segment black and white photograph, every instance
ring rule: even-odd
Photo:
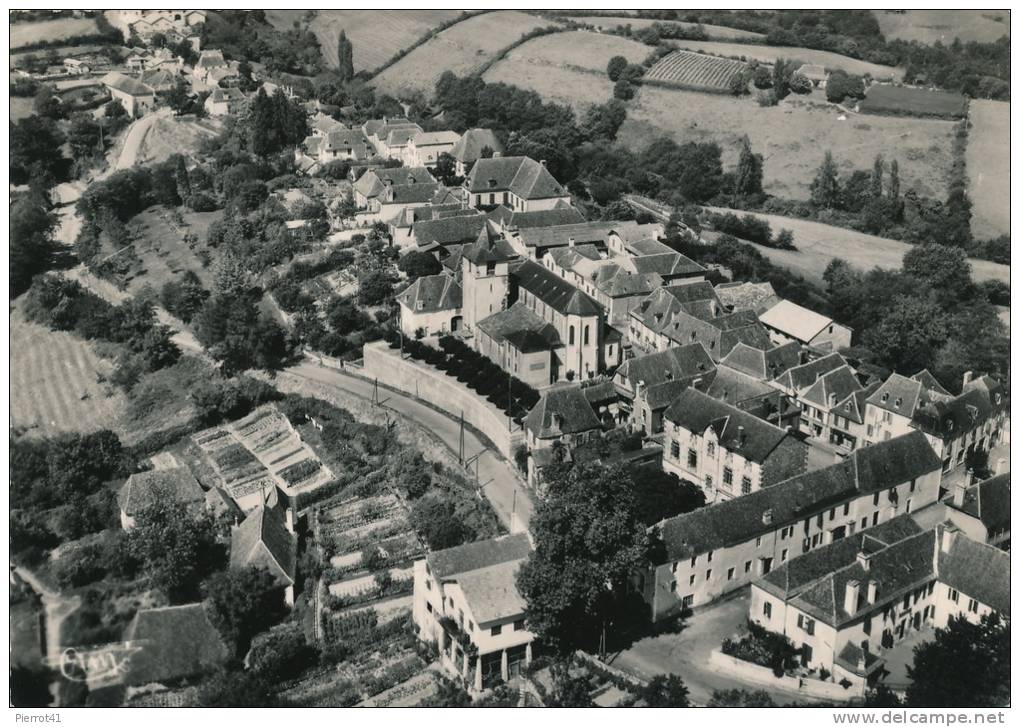
[[[676,708],[650,715],[660,725],[885,723],[1006,724],[1011,703],[1010,276],[1011,9],[343,8],[9,9],[9,716],[13,723],[128,724],[123,708],[171,708],[170,718],[220,725],[240,708],[339,708],[354,725],[374,719],[346,708]],[[485,713],[448,711],[426,719],[476,720]]]

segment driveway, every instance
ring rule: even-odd
[[[465,456],[477,471],[482,491],[505,526],[511,530],[526,530],[529,526],[534,506],[510,463],[486,445],[473,433],[464,428]],[[455,453],[459,450],[460,422],[407,396],[381,388],[378,392],[383,406],[418,423],[435,435]],[[308,380],[335,387],[370,401],[373,399],[374,384],[334,369],[307,362],[303,362],[287,369],[288,373]],[[512,523],[512,513],[516,513],[516,525]]]
[[[111,166],[106,174],[130,168],[137,163],[139,152],[146,135],[153,124],[161,118],[168,118],[172,113],[169,108],[161,108],[156,111],[146,115],[132,123],[127,132],[123,147],[116,164]]]

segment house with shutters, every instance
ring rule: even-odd
[[[704,491],[709,503],[746,495],[803,473],[807,468],[808,445],[793,434],[730,404],[715,399],[692,387],[683,390],[668,407],[663,415],[664,437],[663,469],[700,486]]]
[[[405,166],[434,168],[442,154],[449,153],[460,139],[460,135],[453,131],[445,131],[427,132],[421,131],[410,138],[404,150],[403,159]]]
[[[992,611],[1009,615],[1009,558],[1007,553],[969,538],[949,522],[924,531],[910,517],[900,516],[874,528],[836,542],[795,559],[753,581],[748,617],[768,630],[788,637],[799,650],[804,667],[828,670],[838,684],[843,678],[857,686],[871,685],[883,665],[883,654],[907,637],[927,629],[945,627],[950,617],[961,616],[975,622]]]
[[[486,156],[501,156],[504,151],[504,147],[491,129],[481,128],[473,128],[467,130],[456,142],[449,152],[454,159],[456,175],[460,177],[467,177],[477,160]]]
[[[297,538],[294,531],[292,510],[282,506],[270,507],[266,504],[260,504],[238,525],[231,529],[230,569],[242,569],[254,566],[268,570],[287,605],[293,607],[297,574]]]
[[[838,351],[851,345],[852,329],[836,322],[830,318],[787,300],[781,300],[760,315],[761,322],[767,329],[772,340],[778,345],[792,341],[824,351]]]
[[[1011,504],[1010,473],[1006,471],[979,482],[974,481],[973,475],[953,483],[951,500],[946,501],[946,516],[966,535],[973,540],[989,544],[1007,551],[1010,547],[1011,535]]]
[[[584,390],[580,385],[575,384],[548,388],[523,421],[529,450],[548,449],[558,442],[569,449],[597,438],[602,429],[602,424]]]
[[[663,431],[663,414],[685,388],[692,387],[703,390],[709,386],[716,373],[716,366],[702,345],[697,343],[639,356],[624,361],[614,373],[613,383],[619,396],[619,408],[621,423],[626,422],[633,431],[642,431],[649,436]]]
[[[354,181],[353,188],[355,203],[359,209],[367,209],[373,201],[385,192],[387,186],[405,186],[411,183],[416,183],[424,185],[435,185],[435,180],[425,167],[414,168],[404,167],[394,167],[392,168],[369,168]]]
[[[528,534],[519,533],[436,551],[415,562],[412,616],[419,639],[437,645],[441,666],[476,695],[524,672],[532,660],[532,645],[536,637],[527,627],[524,599],[516,588],[516,574],[532,550]]]
[[[463,320],[462,307],[462,288],[451,275],[442,273],[420,277],[396,297],[400,308],[400,324],[403,335],[410,338],[444,334],[461,330]]]
[[[868,389],[863,386],[852,368],[845,364],[819,376],[814,383],[800,391],[796,397],[801,411],[800,431],[834,445],[839,452],[845,453],[865,443],[864,408],[867,394],[872,392],[877,384]]]
[[[914,432],[891,440],[853,451],[845,460],[822,469],[811,471],[758,490],[662,521],[649,530],[662,540],[662,547],[647,570],[637,577],[636,584],[656,621],[686,608],[703,606],[786,563],[817,549],[933,503],[938,499],[941,476],[939,459],[922,433]]]
[[[516,211],[529,211],[553,209],[561,203],[570,204],[570,194],[552,175],[546,168],[545,164],[523,156],[508,157],[496,156],[476,160],[464,184],[469,194],[469,205],[479,208],[491,208],[502,204]]]

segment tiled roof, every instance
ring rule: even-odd
[[[427,132],[421,131],[411,138],[416,147],[433,145],[454,144],[460,139],[460,135],[453,131],[447,131]]]
[[[653,411],[657,411],[665,409],[672,405],[688,385],[686,380],[672,380],[649,386],[645,391],[643,395],[648,407]]]
[[[766,325],[803,342],[809,342],[820,333],[833,323],[832,319],[787,300],[781,300],[761,315],[761,321]]]
[[[375,136],[379,130],[389,125],[411,124],[410,120],[405,117],[385,117],[380,119],[370,119],[364,122],[362,128],[366,135]]]
[[[738,370],[725,365],[721,362],[716,369],[716,373],[710,384],[705,391],[711,397],[738,407],[742,402],[776,393],[776,390],[758,379]]]
[[[476,623],[480,626],[489,623],[523,615],[527,603],[516,588],[516,577],[522,560],[516,560],[497,564],[460,574],[456,579]]]
[[[922,406],[914,413],[913,424],[922,431],[946,439],[958,437],[961,433],[983,425],[986,420],[995,413],[991,399],[985,390],[973,388],[949,400],[933,400]]]
[[[497,312],[478,322],[477,326],[494,340],[500,342],[515,334],[523,332],[533,332],[539,334],[546,342],[546,347],[551,348],[560,344],[560,340],[555,328],[531,310],[521,302],[517,302],[506,310]],[[529,341],[529,351],[533,346]]]
[[[718,400],[693,388],[686,388],[673,402],[665,412],[664,418],[689,431],[700,435],[711,428],[718,438],[720,447],[739,454],[747,460],[762,464],[768,456],[789,434],[786,430],[779,428],[732,405]]]
[[[830,354],[798,366],[794,366],[778,377],[776,380],[779,385],[794,392],[798,392],[814,383],[821,376],[840,367],[847,365],[846,361],[839,353],[830,353]]]
[[[532,227],[520,229],[517,235],[521,242],[528,247],[543,248],[568,246],[572,239],[575,244],[594,243],[604,247],[610,232],[622,224],[637,225],[633,222],[627,223],[585,222],[574,224],[564,225],[560,224],[546,227]]]
[[[450,153],[456,160],[469,163],[479,159],[484,148],[489,147],[495,153],[501,153],[505,150],[491,129],[474,128],[467,130],[454,146]]]
[[[119,72],[111,72],[102,77],[102,83],[110,88],[132,96],[151,96],[153,93],[153,89],[147,85],[136,79],[125,75]]]
[[[205,499],[206,508],[213,512],[217,516],[225,514],[238,517],[242,516],[242,511],[232,498],[221,487],[214,487],[206,492]]]
[[[576,208],[568,204],[552,209],[527,212],[516,212],[501,204],[489,213],[490,219],[503,226],[513,229],[526,229],[538,227],[547,227],[583,223],[585,220],[581,212]]]
[[[948,552],[939,549],[937,564],[938,579],[961,593],[1006,615],[1010,614],[1010,554],[995,547],[972,540],[957,531]]]
[[[716,286],[716,292],[723,304],[732,310],[749,309],[760,315],[777,303],[779,299],[770,283],[766,282],[762,283],[743,282],[741,283],[723,283]]]
[[[519,533],[470,543],[430,553],[426,557],[431,573],[437,578],[451,578],[461,574],[503,563],[518,561],[528,556],[531,551],[530,541],[526,533]]]
[[[228,651],[220,634],[210,621],[202,603],[143,609],[137,612],[125,631],[123,640],[143,646],[139,651],[131,655],[124,681],[129,684],[143,684],[165,681],[173,681],[206,673],[215,669],[227,660]]]
[[[656,273],[666,278],[677,276],[700,274],[706,272],[704,267],[680,253],[671,252],[667,253],[633,257],[633,263],[638,273]]]
[[[128,478],[119,495],[119,508],[129,516],[135,516],[152,504],[169,500],[188,505],[204,502],[205,493],[188,468],[182,466],[168,469],[155,470],[134,474]]]
[[[371,155],[373,151],[368,139],[360,129],[337,128],[328,132],[325,143],[323,148],[327,151],[337,149],[351,152],[356,154],[358,158],[364,158]]]
[[[221,50],[204,50],[200,52],[200,56],[195,65],[195,69],[206,69],[218,67],[227,65]]]
[[[483,217],[483,224],[476,237],[475,241],[462,247],[462,256],[476,265],[505,262],[515,259],[518,255],[508,242],[500,238],[494,238],[489,231],[487,223]]]
[[[461,244],[471,242],[477,239],[479,233],[486,225],[485,215],[475,214],[434,219],[427,219],[415,222],[412,227],[412,233],[418,246],[422,246],[434,243],[440,245]]]
[[[663,254],[674,252],[669,246],[655,239],[647,237],[643,237],[635,240],[630,240],[625,237],[626,242],[626,248],[633,254],[637,256],[647,256]],[[639,229],[647,227],[647,225],[638,225]],[[622,233],[620,237],[624,237]]]
[[[861,494],[882,490],[941,469],[941,463],[922,433],[914,432],[852,452],[847,459],[822,469],[808,472],[754,492],[665,520],[659,525],[666,548],[667,561],[679,560],[722,547],[738,544],[765,532],[770,532],[818,513]],[[763,522],[765,513],[771,514],[771,525]]]
[[[620,384],[632,392],[638,382],[643,382],[647,386],[657,385],[670,380],[688,381],[701,376],[707,381],[714,375],[716,366],[702,344],[695,343],[669,348],[660,352],[656,352],[640,356],[627,360],[618,368],[616,376],[617,381],[626,380],[626,384]]]
[[[844,365],[823,375],[805,391],[799,397],[805,401],[820,407],[830,408],[841,404],[855,393],[863,389],[849,365]]]
[[[589,431],[600,428],[601,424],[586,396],[578,385],[571,385],[546,390],[524,420],[524,426],[535,436],[540,439],[546,439],[566,434],[571,434]]]
[[[213,103],[218,103],[243,100],[245,98],[243,93],[237,88],[217,88],[209,95]],[[317,137],[309,137],[312,138],[319,138]]]
[[[737,343],[720,362],[731,368],[742,372],[762,381],[775,379],[787,370],[798,365],[800,361],[800,345],[794,341],[782,345],[767,349],[756,348],[743,343]]]
[[[910,378],[919,382],[923,388],[934,394],[946,397],[952,396],[938,381],[933,374],[926,369],[921,370]]]
[[[567,196],[567,192],[543,165],[528,157],[519,156],[515,157],[498,157],[478,159],[473,166],[466,182],[467,189],[474,193],[481,193],[499,191],[511,191],[519,198],[528,200]]]
[[[1010,531],[1010,493],[1010,472],[995,476],[969,487],[965,492],[963,504],[959,509],[977,519],[992,533]]]
[[[447,274],[438,274],[420,277],[396,298],[413,313],[433,312],[458,309],[462,306],[462,287]]]
[[[596,316],[600,314],[600,309],[596,302],[582,291],[540,265],[530,260],[526,260],[514,273],[518,285],[529,292],[563,315]]]
[[[596,384],[581,387],[585,396],[593,407],[612,402],[615,402],[618,398],[618,393],[612,381],[603,381]]]
[[[231,536],[230,567],[235,568],[244,568],[250,566],[266,568],[282,585],[292,585],[296,578],[297,542],[295,536],[288,531],[279,508],[268,508],[259,505],[240,525],[233,529]]]
[[[354,189],[370,200],[385,191],[385,182],[389,182],[393,185],[407,185],[412,178],[416,183],[432,185],[435,180],[425,167],[394,167],[386,168],[368,169],[354,184]]]
[[[381,204],[401,204],[424,203],[430,201],[440,185],[436,183],[427,183],[414,182],[407,184],[388,186],[379,197]]]
[[[403,125],[396,127],[388,127],[385,129],[386,133],[385,140],[387,147],[392,148],[406,146],[413,137],[421,132],[421,128],[416,125]],[[382,139],[382,129],[378,138]]]
[[[872,652],[864,650],[852,642],[847,642],[835,659],[835,663],[861,677],[867,677],[883,666],[885,662],[883,658]]]

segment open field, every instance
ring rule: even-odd
[[[373,84],[378,90],[392,94],[397,94],[418,91],[431,94],[440,75],[448,69],[458,75],[470,74],[526,33],[539,28],[554,25],[554,21],[517,11],[496,11],[468,19],[449,28],[417,48],[373,79]]]
[[[972,41],[987,42],[994,41],[1003,36],[1010,37],[1010,23],[1009,12],[1005,10],[951,10],[916,9],[897,12],[878,10],[873,11],[878,20],[883,35],[888,39],[916,40],[922,43],[933,44],[936,40],[949,45],[956,37],[965,42]]]
[[[138,152],[137,163],[150,164],[163,161],[173,154],[183,154],[197,159],[200,142],[217,134],[222,126],[221,121],[214,119],[205,119],[183,118],[167,116],[156,119],[147,129]]]
[[[748,65],[743,62],[681,50],[677,50],[660,59],[644,76],[647,81],[671,86],[716,92],[727,92],[732,78],[744,72]]]
[[[595,72],[608,80],[605,70],[610,59],[618,55],[625,57],[630,63],[641,63],[653,49],[639,42],[618,36],[601,34],[588,31],[571,31],[534,38],[514,49],[490,71],[509,63],[526,63]]]
[[[862,113],[880,114],[897,114],[928,117],[959,119],[966,115],[967,101],[961,94],[882,84],[875,84],[868,89],[866,98],[860,102],[859,108]]]
[[[1010,161],[1009,157],[1010,133],[1010,106],[1008,102],[981,100],[973,100],[970,104],[969,118],[971,126],[966,147],[966,158],[969,181],[969,195],[973,203],[973,215],[971,225],[973,233],[979,239],[995,237],[1010,232]]]
[[[10,48],[15,49],[41,42],[50,42],[99,32],[94,18],[58,18],[60,19],[36,22],[20,22],[10,24]]]
[[[16,122],[23,118],[26,118],[33,113],[33,97],[21,97],[9,96],[10,102],[10,120]]]
[[[333,68],[337,67],[337,44],[339,33],[342,29],[353,44],[353,62],[355,71],[374,69],[391,58],[401,49],[409,46],[422,37],[433,28],[458,16],[461,12],[457,10],[403,10],[398,13],[385,10],[318,9],[309,27],[318,38],[326,64]],[[298,10],[275,9],[266,11],[267,20],[279,29],[290,29],[294,21],[301,22],[306,11]]]
[[[189,212],[183,215],[185,226],[178,226],[170,220],[169,212],[162,207],[154,206],[144,211],[130,221],[129,229],[135,239],[133,249],[139,261],[138,265],[127,273],[129,293],[136,294],[144,285],[149,285],[158,291],[167,282],[190,270],[196,273],[207,288],[211,283],[211,273],[202,265],[195,251],[183,240],[186,233],[194,234],[198,241],[196,249],[204,244],[209,225],[223,215],[222,211],[201,213]]]
[[[609,17],[595,16],[575,16],[568,19],[606,30],[625,25],[629,25],[635,30],[648,27],[655,23],[660,23],[666,25],[677,25],[687,28],[695,28],[698,24],[679,21],[658,21],[650,19],[624,16],[613,16]],[[762,34],[718,25],[702,24],[701,26],[710,38],[723,40],[740,39],[756,40],[765,38]]]
[[[107,376],[113,371],[113,362],[99,358],[89,343],[68,333],[50,330],[26,320],[19,310],[13,309],[10,315],[11,422],[13,426],[30,428],[31,433],[51,435],[69,431],[88,432],[106,428],[117,430],[123,415],[126,399],[111,384],[98,382],[100,376]]]
[[[786,58],[800,61],[805,63],[818,64],[831,69],[841,69],[850,73],[861,75],[869,74],[876,79],[889,79],[900,80],[903,76],[903,69],[870,63],[829,52],[798,47],[786,47],[739,43],[728,43],[709,41],[668,40],[670,46],[723,56],[755,59],[770,64],[779,58]]]
[[[767,220],[775,232],[784,227],[794,232],[794,243],[798,249],[794,251],[773,249],[758,245],[754,246],[774,263],[787,268],[816,283],[821,283],[823,271],[833,257],[839,257],[861,269],[876,267],[895,269],[901,268],[903,255],[913,247],[906,243],[810,221],[774,215],[753,213],[757,217]],[[1010,267],[976,259],[970,259],[973,280],[999,280],[1009,284]],[[712,212],[742,212],[721,208],[708,207]]]

